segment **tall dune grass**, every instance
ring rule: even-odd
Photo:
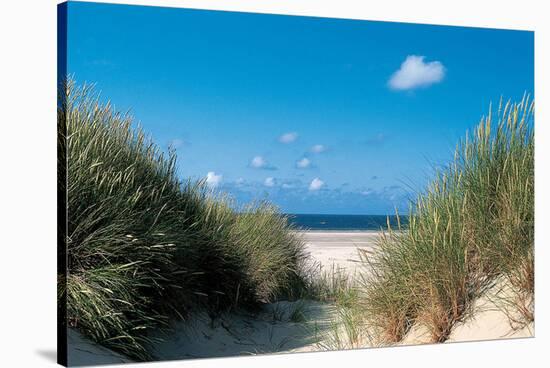
[[[362,302],[370,324],[376,329],[382,342],[390,343],[400,341],[414,322],[429,328],[433,342],[442,342],[449,336],[452,326],[469,312],[470,303],[502,276],[512,281],[521,291],[516,304],[527,318],[531,318],[533,291],[534,201],[534,141],[533,126],[534,104],[525,98],[518,103],[500,104],[496,118],[491,113],[480,122],[476,129],[457,145],[454,161],[450,166],[439,172],[425,193],[420,195],[410,209],[410,222],[406,231],[391,229],[381,237],[376,251],[372,254],[363,253],[363,259],[372,269],[363,276]]]
[[[170,318],[185,318],[197,308],[205,308],[214,313],[231,308],[251,308],[277,298],[302,293],[298,290],[303,286],[301,265],[305,256],[301,240],[293,235],[291,225],[271,205],[264,203],[253,204],[237,212],[230,201],[212,193],[202,183],[180,182],[176,172],[176,156],[173,150],[166,154],[134,124],[129,116],[115,112],[109,104],[103,104],[90,86],[78,87],[70,80],[60,88],[58,119],[60,145],[66,147],[67,189],[67,274],[60,276],[60,295],[67,298],[68,325],[78,329],[90,339],[138,360],[151,360],[147,331],[165,326]],[[66,185],[62,177],[60,185]]]

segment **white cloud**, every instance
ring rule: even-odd
[[[321,179],[317,178],[314,178],[311,182],[309,186],[309,190],[312,191],[318,191],[324,184],[324,183]]]
[[[254,156],[250,162],[250,166],[253,168],[261,169],[262,168],[267,168],[268,166],[268,164],[266,160],[261,156]]]
[[[395,72],[391,77],[388,84],[391,89],[400,90],[407,90],[419,87],[424,87],[441,81],[444,77],[446,70],[442,63],[438,61],[424,62],[425,56],[409,55],[401,65],[400,69]]]
[[[294,142],[298,137],[298,134],[295,132],[291,132],[283,134],[279,138],[279,142],[286,144]]]
[[[207,173],[206,180],[207,185],[212,188],[216,188],[221,183],[223,176],[220,174],[215,174],[217,173],[211,171]]]
[[[264,181],[264,186],[269,187],[274,187],[275,185],[275,179],[272,177],[267,177]]]
[[[308,158],[304,157],[296,162],[296,167],[299,168],[304,169],[310,167],[311,163],[311,162]]]
[[[326,151],[326,147],[324,145],[320,144],[316,144],[310,148],[310,151],[313,153],[321,153],[325,151]]]

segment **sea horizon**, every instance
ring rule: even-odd
[[[349,214],[301,214],[285,213],[292,225],[304,230],[317,230],[336,231],[340,230],[351,231],[372,231],[387,230],[388,218],[391,228],[397,228],[399,223],[403,226],[408,225],[408,216],[404,215],[399,215],[399,222],[397,219],[397,215],[371,215]]]

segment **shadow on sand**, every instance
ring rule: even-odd
[[[155,356],[160,360],[169,360],[191,358],[206,358],[288,352],[301,352],[322,350],[319,345],[328,330],[333,326],[330,317],[334,316],[333,307],[326,304],[308,301],[299,301],[295,302],[279,302],[266,305],[260,314],[236,313],[227,314],[213,320],[206,315],[202,315],[190,321],[173,324],[173,332],[165,334],[160,334],[153,336],[165,340],[154,345]]]

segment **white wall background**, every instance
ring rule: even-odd
[[[56,0],[12,0],[1,2],[0,19],[0,342],[0,367],[46,367],[55,365],[56,329],[56,32]],[[505,367],[542,366],[547,359],[550,343],[548,283],[550,266],[549,207],[550,169],[550,124],[548,79],[550,36],[544,1],[531,0],[514,1],[500,0],[483,1],[393,0],[376,1],[354,0],[232,0],[131,0],[110,2],[315,16],[536,30],[536,170],[536,339],[377,349],[342,352],[316,353],[159,363],[124,366],[173,367],[285,367],[342,367],[346,366],[381,367],[400,365],[429,367]]]

